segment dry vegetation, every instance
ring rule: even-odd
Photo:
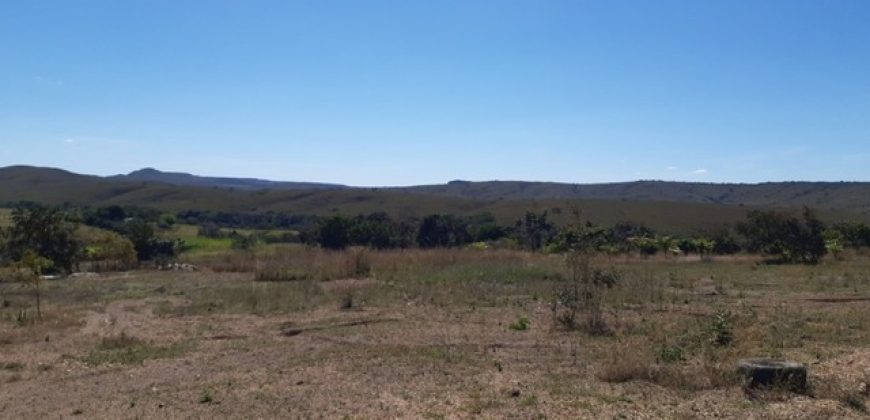
[[[582,277],[564,256],[508,251],[451,250],[378,252],[359,249],[331,252],[297,246],[197,255],[191,261],[203,269],[198,272],[131,272],[45,282],[42,321],[33,319],[31,290],[17,283],[0,283],[0,417],[64,417],[80,414],[88,418],[187,417],[326,417],[655,418],[818,418],[866,416],[867,382],[870,378],[870,257],[853,255],[816,266],[761,265],[750,258],[707,262],[672,259],[598,258],[591,265],[619,273],[613,287],[593,287],[596,305],[578,305],[576,328],[558,319],[565,298],[556,304],[553,297]],[[747,395],[733,374],[736,359],[754,356],[786,357],[809,365],[811,388],[805,396],[772,391]],[[592,332],[582,326],[590,313],[607,327]]]

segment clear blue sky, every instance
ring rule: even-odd
[[[870,180],[870,1],[861,0],[511,1],[341,1],[21,0],[4,2],[0,11],[0,165],[23,164],[58,167],[90,174],[117,174],[147,166],[206,175],[250,176],[283,180],[337,182],[358,185],[401,185],[444,182],[453,179],[507,179],[597,182],[648,179],[751,182],[775,180]]]

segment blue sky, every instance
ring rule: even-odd
[[[247,176],[284,180],[336,182],[357,185],[404,185],[454,180],[522,179],[586,183],[648,179],[744,182],[787,180],[870,180],[870,2],[861,0],[705,1],[510,1],[328,1],[115,1],[27,1],[4,1],[0,13],[0,165],[31,164],[102,175],[128,172],[145,166],[208,175]]]

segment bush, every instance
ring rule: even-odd
[[[603,306],[604,291],[613,287],[619,280],[619,275],[616,271],[604,270],[593,267],[587,256],[575,253],[568,256],[566,260],[570,276],[569,282],[557,285],[551,307],[556,325],[566,329],[571,330],[581,327],[590,335],[602,335],[608,333],[609,329],[604,319]],[[582,325],[578,324],[577,317],[581,314],[585,314],[585,319]]]
[[[515,331],[525,331],[529,329],[530,323],[529,319],[525,316],[520,316],[517,320],[509,325],[508,328]]]
[[[139,261],[146,261],[156,259],[170,258],[176,255],[180,246],[179,240],[167,240],[161,239],[156,236],[154,228],[152,224],[142,219],[133,219],[126,222],[124,228],[125,235],[133,244]]]
[[[103,230],[98,230],[91,228],[82,228],[89,230],[86,232],[80,232],[79,235],[84,246],[83,259],[91,262],[91,270],[120,270],[127,269],[135,265],[137,261],[137,254],[133,244],[130,240],[114,232]]]
[[[733,314],[729,311],[720,309],[714,312],[710,320],[710,324],[709,328],[710,332],[710,343],[716,346],[726,346],[730,345],[734,338],[733,331]]]
[[[672,363],[681,361],[685,360],[684,352],[681,346],[674,345],[665,345],[659,346],[656,350],[656,355],[658,360],[665,363]]]

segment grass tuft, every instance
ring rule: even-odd
[[[141,364],[146,360],[155,359],[162,359],[179,357],[186,350],[184,345],[178,343],[165,346],[155,345],[123,333],[116,336],[103,338],[96,348],[86,355],[83,362],[93,366],[108,364],[120,364],[124,365]]]

